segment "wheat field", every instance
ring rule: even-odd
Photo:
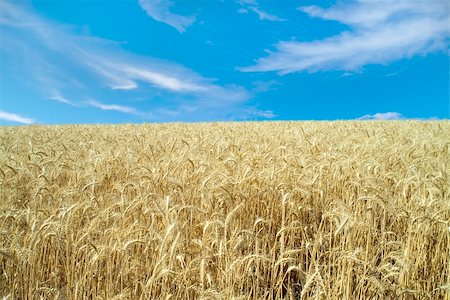
[[[450,299],[450,121],[420,121],[368,122],[345,121],[339,122],[274,122],[122,125],[83,125],[0,127],[0,296],[4,299]]]

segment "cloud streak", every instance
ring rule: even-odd
[[[72,106],[76,106],[75,107],[79,106],[78,104],[62,96],[58,90],[54,90],[51,94],[49,98],[58,102]]]
[[[265,21],[263,20],[270,21],[286,21],[285,19],[269,13],[261,9],[258,2],[254,0],[241,0],[237,2],[242,6],[238,11],[238,13],[245,14],[250,12],[248,11],[251,11],[257,15],[260,20]]]
[[[181,33],[185,31],[187,27],[191,26],[196,20],[194,16],[185,16],[172,13],[169,9],[175,4],[171,1],[167,0],[138,0],[141,7],[147,14],[149,16],[157,21],[161,22],[173,27]]]
[[[32,119],[21,116],[13,113],[2,111],[0,111],[0,120],[6,121],[19,123],[24,124],[32,124],[36,122]]]
[[[340,22],[349,26],[350,30],[342,32],[338,35],[321,40],[305,42],[291,41],[281,41],[275,45],[276,51],[268,51],[269,56],[258,59],[256,65],[242,68],[241,71],[252,72],[276,71],[282,74],[304,71],[312,72],[330,70],[358,71],[364,66],[370,64],[387,64],[394,61],[418,55],[423,55],[437,51],[445,51],[447,48],[449,14],[446,2],[442,0],[420,1],[393,0],[389,1],[361,0],[348,4],[339,4],[327,9],[314,6],[301,7],[298,9],[311,17]]]
[[[86,104],[93,107],[108,111],[116,111],[124,113],[135,114],[137,113],[137,110],[131,107],[123,106],[124,105],[111,104],[107,104],[103,103],[93,100],[89,100],[84,102],[86,103]]]
[[[124,50],[119,43],[86,35],[76,33],[75,28],[52,22],[39,16],[31,10],[7,1],[0,1],[0,26],[2,26],[2,47],[7,58],[22,68],[18,76],[27,81],[45,97],[64,104],[81,108],[89,106],[104,110],[119,111],[144,118],[156,115],[158,121],[173,120],[174,112],[178,113],[177,120],[219,120],[229,118],[251,118],[262,113],[247,103],[252,97],[253,93],[240,85],[230,84],[218,84],[217,80],[205,77],[186,67],[166,60],[136,54]],[[103,104],[100,100],[106,98],[120,104]],[[135,109],[129,106],[130,101],[137,105]],[[97,99],[93,102],[87,102],[82,99]]]
[[[398,120],[405,119],[405,118],[401,113],[395,112],[387,112],[383,113],[367,114],[363,116],[358,118],[358,120]]]

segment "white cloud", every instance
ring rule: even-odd
[[[277,117],[277,116],[274,112],[270,110],[265,110],[267,111],[262,111],[258,112],[258,114],[256,115],[266,118],[271,119]]]
[[[57,85],[60,73],[68,72],[55,63],[58,59],[67,64],[73,64],[73,68],[78,72],[86,72],[95,79],[101,81],[112,89],[131,90],[139,88],[139,82],[148,83],[161,89],[178,92],[206,92],[209,88],[202,85],[209,80],[182,66],[170,62],[133,54],[122,50],[117,43],[103,39],[75,34],[66,28],[43,19],[31,12],[26,11],[19,6],[12,5],[7,2],[1,2],[2,14],[7,15],[2,24],[5,28],[10,27],[16,31],[10,35],[7,29],[2,31],[8,41],[16,45],[17,50],[24,52],[24,56],[31,56],[34,64],[39,64],[40,78],[45,78],[45,82]],[[67,103],[60,95],[52,93],[51,98],[58,101]],[[71,74],[64,74],[64,81],[67,81]]]
[[[275,15],[269,13],[260,9],[259,8],[254,6],[250,6],[249,9],[258,15],[258,16],[260,20],[277,21],[284,21],[286,20]]]
[[[185,32],[186,28],[192,25],[195,21],[195,16],[184,16],[172,13],[169,8],[175,4],[171,1],[167,0],[139,0],[139,3],[143,10],[151,17],[156,20],[167,24],[173,27],[180,32]]]
[[[405,118],[401,113],[395,112],[386,112],[384,113],[377,113],[370,115],[371,114],[367,114],[363,116],[358,118],[358,120],[396,120],[405,119]]]
[[[183,79],[172,76],[168,74],[164,74],[150,70],[140,67],[136,65],[122,65],[119,70],[125,77],[130,79],[130,81],[134,79],[148,82],[153,84],[161,88],[169,90],[176,92],[204,92],[208,90],[207,87],[188,79],[189,77]]]
[[[443,120],[438,117],[433,116],[429,117],[408,117],[403,115],[403,114],[396,112],[386,112],[384,113],[367,114],[361,117],[357,118],[357,120],[409,120],[424,121]]]
[[[32,119],[27,118],[16,114],[3,111],[0,111],[0,120],[8,121],[11,122],[15,122],[25,124],[31,124],[36,122]]]
[[[441,0],[356,0],[356,1],[338,4],[332,7],[325,9],[315,6],[309,6],[299,7],[298,9],[306,13],[312,17],[316,17],[328,20],[333,20],[356,27],[370,28],[387,22],[392,23],[403,21],[407,21],[413,18],[423,16],[432,17],[430,16],[448,18],[448,2]]]
[[[65,97],[61,95],[60,91],[56,90],[53,90],[50,99],[66,104],[76,107],[91,106],[102,110],[111,111],[116,111],[129,114],[142,115],[146,115],[134,108],[126,106],[115,104],[107,104],[94,100],[90,100],[84,101],[80,103],[75,101],[70,100]]]
[[[77,34],[73,28],[52,22],[39,16],[32,11],[6,1],[0,1],[0,24],[2,32],[2,47],[7,58],[20,67],[20,77],[43,93],[45,97],[65,104],[82,108],[87,105],[95,106],[92,102],[88,103],[75,100],[80,99],[108,99],[121,104],[110,105],[108,109],[130,113],[134,113],[126,104],[131,101],[140,104],[134,115],[146,118],[151,115],[142,111],[162,112],[158,115],[159,121],[173,120],[173,114],[163,114],[168,111],[178,111],[184,120],[203,119],[209,120],[239,117],[250,118],[256,116],[259,110],[249,110],[248,100],[252,97],[252,92],[241,86],[232,84],[218,84],[217,80],[205,77],[179,64],[151,57],[139,55],[124,50],[119,43],[86,35]]]
[[[85,103],[90,106],[98,108],[102,110],[118,111],[118,112],[135,114],[138,113],[137,110],[131,107],[123,106],[124,105],[110,104],[106,104],[93,100],[92,100],[85,101]]]
[[[244,14],[249,13],[249,10],[253,12],[258,16],[260,20],[275,21],[286,21],[286,20],[275,15],[269,13],[261,9],[257,1],[253,0],[239,0],[238,3],[242,6],[239,10],[238,8],[238,13]]]
[[[50,99],[54,100],[58,102],[73,106],[78,106],[78,104],[73,101],[70,100],[61,95],[60,91],[56,90],[52,90],[50,94]]]
[[[83,58],[86,64],[99,75],[107,79],[107,83],[112,89],[119,90],[131,90],[139,88],[139,82],[146,83],[162,89],[174,92],[207,92],[208,88],[203,83],[209,80],[202,77],[191,70],[175,64],[168,62],[159,61],[148,57],[141,57],[127,53],[121,53],[117,50],[116,53],[97,53],[84,49],[78,49],[77,55]]]
[[[446,51],[449,32],[449,15],[448,6],[444,0],[418,1],[394,0],[379,1],[371,0],[360,0],[352,3],[342,3],[326,9],[315,6],[300,7],[300,10],[313,17],[336,21],[348,25],[351,29],[326,39],[306,42],[290,41],[282,41],[275,45],[277,51],[269,51],[269,56],[259,59],[254,66],[241,68],[242,71],[260,72],[269,71],[277,71],[281,74],[303,71],[337,70],[356,71],[369,64],[385,64],[405,58],[409,58],[415,55],[423,55],[436,51]]]

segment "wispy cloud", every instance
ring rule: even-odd
[[[260,112],[256,109],[249,109],[248,101],[254,93],[239,85],[231,84],[218,84],[217,80],[205,77],[182,65],[152,57],[135,54],[123,49],[119,43],[86,35],[77,34],[75,28],[55,23],[41,17],[28,8],[5,1],[0,1],[0,26],[2,26],[2,47],[9,60],[15,61],[22,71],[18,76],[32,83],[33,87],[41,91],[44,97],[72,106],[86,107],[87,103],[82,99],[96,99],[97,106],[91,102],[90,106],[101,108],[99,100],[108,99],[118,104],[110,105],[108,109],[133,114],[142,117],[157,116],[158,121],[179,120],[209,120],[231,118],[252,118]],[[131,101],[139,106],[128,110]],[[175,119],[173,112],[179,113]],[[139,113],[147,111],[152,113]]]
[[[131,107],[123,106],[124,105],[111,104],[107,104],[103,103],[93,100],[92,100],[85,101],[85,103],[90,106],[98,108],[102,110],[112,111],[116,111],[124,113],[129,113],[133,114],[137,113],[137,110]]]
[[[351,29],[326,39],[307,42],[289,41],[282,41],[275,45],[277,51],[269,51],[269,56],[259,59],[255,66],[245,67],[240,70],[253,72],[276,71],[283,74],[307,70],[312,72],[324,70],[333,70],[356,71],[369,64],[386,64],[398,60],[416,55],[424,55],[431,52],[446,50],[449,33],[449,7],[445,0],[416,1],[402,0],[388,0],[384,1],[370,0],[360,0],[349,3],[343,2],[327,9],[314,6],[301,7],[298,9],[310,16],[327,20],[333,20],[348,25]]]
[[[244,14],[249,13],[249,11],[253,12],[254,13],[258,16],[260,20],[275,21],[286,21],[285,19],[269,13],[268,12],[261,9],[258,2],[254,0],[239,0],[238,3],[242,6],[239,10],[238,8],[238,13]]]
[[[277,116],[274,112],[270,110],[265,110],[267,111],[262,111],[258,112],[258,114],[257,115],[265,118],[270,119],[277,117]]]
[[[425,117],[409,117],[397,112],[385,112],[383,113],[367,114],[356,119],[359,120],[410,120],[423,121],[427,121],[444,120],[440,118],[435,116]]]
[[[145,114],[141,112],[134,108],[127,106],[115,104],[108,104],[97,101],[92,99],[83,101],[72,101],[61,95],[59,91],[55,90],[50,98],[51,99],[61,103],[76,107],[81,108],[88,106],[108,111],[116,111],[128,114],[145,115]]]
[[[383,113],[367,114],[363,116],[358,118],[358,120],[398,120],[405,119],[405,115],[404,117],[401,113],[395,112],[385,112]]]
[[[78,104],[73,101],[70,100],[61,95],[59,91],[57,90],[52,90],[54,91],[50,91],[50,95],[49,98],[58,102],[69,105],[74,106],[79,106]]]
[[[208,80],[188,69],[172,63],[159,61],[150,58],[133,56],[133,55],[123,53],[116,57],[100,55],[83,50],[80,55],[89,61],[89,66],[100,75],[109,79],[109,86],[113,89],[117,89],[130,90],[138,88],[139,82],[150,84],[158,88],[174,92],[199,93],[208,92],[210,87],[206,84]]]
[[[0,111],[0,120],[6,121],[19,123],[24,124],[31,124],[36,122],[32,119],[21,116],[13,113],[2,111]]]
[[[196,18],[193,16],[185,16],[176,14],[171,12],[170,9],[174,4],[171,0],[139,0],[139,3],[143,10],[151,17],[156,20],[167,24],[173,27],[180,32],[185,32],[186,28],[190,26],[195,22]]]

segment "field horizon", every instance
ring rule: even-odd
[[[406,299],[450,299],[450,120],[334,121],[299,121],[107,124],[0,126],[0,296],[4,299]]]

